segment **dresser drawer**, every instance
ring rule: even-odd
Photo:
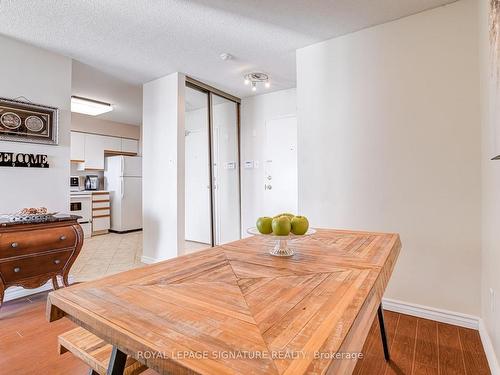
[[[0,233],[0,259],[46,251],[74,247],[76,244],[76,232],[70,225],[64,227],[43,229],[39,230],[24,231]]]
[[[43,274],[48,274],[62,270],[72,254],[72,250],[68,250],[37,256],[36,258],[30,257],[22,258],[15,260],[11,260],[3,262],[0,262],[0,274],[5,283],[11,282],[36,276]]]

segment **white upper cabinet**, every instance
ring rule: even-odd
[[[117,152],[117,153],[121,152],[121,138],[109,136],[99,136],[103,138],[104,148],[105,151]]]
[[[85,160],[85,134],[83,133],[75,132],[71,132],[71,140],[70,153],[71,157],[69,158],[73,161],[77,161],[82,162]]]
[[[85,169],[91,169],[104,170],[104,158],[105,142],[105,137],[99,135],[89,134],[85,134]]]
[[[131,139],[121,138],[121,150],[122,152],[138,154],[138,141],[133,139]]]
[[[75,162],[80,162],[79,165],[87,170],[104,170],[104,161],[105,153],[116,154],[124,153],[125,154],[137,154],[138,152],[139,145],[137,140],[117,137],[92,134],[71,131],[71,160]]]

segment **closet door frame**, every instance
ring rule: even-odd
[[[240,113],[241,99],[204,83],[186,76],[185,85],[190,88],[207,94],[208,116],[208,138],[209,160],[209,181],[211,200],[210,198],[211,224],[211,245],[212,247],[216,246],[216,224],[215,209],[215,197],[213,163],[213,141],[212,137],[213,125],[213,110],[212,106],[213,102],[213,94],[234,102],[236,105],[237,146],[238,150],[237,154],[238,186],[239,229],[239,236],[241,239],[241,219],[242,215],[241,210],[241,137],[240,126],[241,118]]]

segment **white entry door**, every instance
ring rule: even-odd
[[[294,115],[266,121],[266,140],[264,158],[264,180],[262,186],[264,190],[264,196],[263,207],[267,215],[274,215],[284,212],[289,212],[297,214],[298,204],[297,149],[297,121]]]

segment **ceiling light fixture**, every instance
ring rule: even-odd
[[[95,116],[112,111],[114,107],[109,103],[99,101],[82,97],[76,96],[71,96],[71,112],[81,113],[88,115]]]
[[[251,86],[252,91],[257,91],[257,88],[258,84],[264,84],[265,88],[270,88],[270,83],[268,74],[260,72],[251,72],[253,73],[249,73],[244,76],[244,84],[247,85],[251,84],[252,88]]]
[[[232,60],[233,58],[233,56],[231,54],[227,53],[222,53],[221,52],[220,57],[223,61]]]

